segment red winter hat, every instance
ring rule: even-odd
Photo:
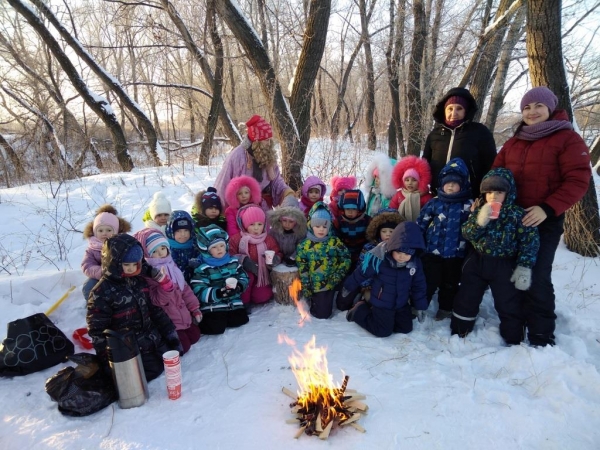
[[[251,142],[259,141],[263,141],[272,138],[273,134],[271,125],[263,118],[258,115],[254,115],[246,122],[248,138],[249,138]]]

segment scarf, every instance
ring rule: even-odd
[[[450,121],[444,121],[445,125],[452,129],[454,129],[459,126],[465,123],[466,119],[462,119]]]
[[[565,120],[549,120],[532,125],[523,125],[515,135],[520,139],[528,141],[534,141],[550,135],[559,130],[572,130],[573,128],[572,124]]]
[[[463,189],[458,192],[452,194],[448,194],[444,192],[442,187],[439,187],[437,193],[438,191],[438,198],[443,201],[447,203],[457,203],[465,201],[472,198],[472,193],[471,188]]]
[[[370,193],[368,201],[367,214],[373,217],[381,209],[383,204],[382,199],[382,195],[380,192],[380,188],[372,186],[370,189]]]
[[[419,215],[420,211],[420,199],[421,195],[420,192],[410,192],[402,188],[401,191],[405,198],[399,206],[398,211],[408,221],[416,221]]]
[[[161,258],[155,258],[149,257],[145,258],[148,263],[153,267],[159,270],[164,267],[171,280],[178,285],[182,292],[186,284],[182,271],[178,267],[173,260],[170,254],[165,257]]]
[[[249,244],[253,244],[256,245],[258,258],[258,273],[256,286],[259,287],[265,286],[269,284],[269,275],[264,256],[265,250],[268,249],[265,243],[265,241],[267,234],[265,231],[258,236],[251,235],[245,231],[241,231],[241,239],[239,245],[239,249],[241,253],[249,256]]]
[[[94,236],[90,236],[88,246],[91,250],[97,251],[101,251],[104,243],[105,242],[100,240]]]
[[[174,239],[169,239],[169,244],[171,248],[171,249],[180,250],[185,250],[193,248],[194,243],[192,238],[189,239],[189,240],[184,243],[180,243],[178,242]]]
[[[223,257],[219,258],[217,258],[210,256],[202,257],[202,261],[206,263],[208,265],[214,267],[221,267],[231,261],[231,255],[230,255],[226,253]]]
[[[309,211],[316,202],[314,202],[310,201],[307,197],[303,196],[302,195],[300,202],[306,207],[306,211]],[[321,197],[318,201],[323,201],[323,197]]]
[[[308,238],[311,242],[316,243],[324,242],[330,238],[329,233],[325,236],[321,238],[316,237],[310,229],[308,232],[307,230],[307,240]]]

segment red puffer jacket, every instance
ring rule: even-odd
[[[552,134],[535,141],[522,140],[515,136],[508,140],[503,146],[493,163],[493,167],[505,167],[513,173],[517,188],[517,198],[516,203],[524,208],[539,205],[547,211],[546,205],[551,208],[556,216],[560,215],[580,200],[588,189],[591,174],[589,150],[582,138],[573,130],[560,130]],[[551,118],[555,120],[569,120],[565,110],[557,110]]]

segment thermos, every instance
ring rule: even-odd
[[[107,341],[107,352],[113,379],[118,391],[119,397],[118,403],[121,409],[126,409],[136,407],[143,405],[149,397],[149,393],[141,356],[134,333],[130,332],[126,334],[107,329],[103,331]]]

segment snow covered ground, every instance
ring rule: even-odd
[[[464,339],[450,336],[449,321],[435,322],[432,318],[437,306],[433,303],[424,324],[416,323],[413,333],[376,339],[337,312],[331,320],[303,322],[295,308],[272,303],[254,310],[249,324],[219,336],[204,336],[182,360],[183,393],[179,401],[168,400],[164,375],[149,384],[150,400],[141,407],[122,411],[116,403],[96,414],[82,418],[63,417],[44,390],[45,380],[61,369],[61,365],[24,377],[0,378],[0,449],[278,449],[282,448],[451,449],[600,449],[600,261],[570,253],[561,245],[556,255],[553,276],[557,293],[557,346],[551,348],[505,347],[498,333],[498,321],[488,292],[473,334]],[[47,183],[0,190],[0,340],[6,336],[6,323],[47,309],[73,284],[79,288],[49,317],[70,337],[73,330],[85,326],[85,303],[79,287],[84,279],[79,267],[87,243],[80,233],[99,205],[109,201],[138,230],[143,226],[141,218],[154,191],[163,190],[175,209],[190,209],[196,192],[212,184],[219,168],[218,160],[210,168],[188,165],[93,176],[61,184]],[[295,391],[297,385],[288,361],[292,348],[277,341],[281,333],[294,340],[301,349],[315,334],[317,346],[326,346],[330,372],[338,383],[346,373],[350,376],[348,387],[367,394],[368,414],[359,421],[367,433],[350,428],[334,429],[327,442],[305,435],[294,441],[297,426],[284,423],[290,416],[289,399],[280,391],[283,386]],[[368,155],[341,162],[318,154],[307,167],[328,179],[327,167],[367,167]]]

